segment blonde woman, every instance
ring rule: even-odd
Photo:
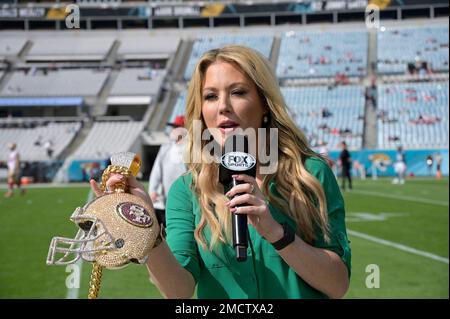
[[[240,46],[227,46],[205,53],[199,60],[189,87],[186,109],[186,123],[189,135],[189,148],[191,159],[188,172],[176,180],[169,191],[166,210],[167,239],[151,251],[147,264],[151,278],[166,298],[191,298],[197,287],[197,298],[342,298],[349,287],[351,253],[346,235],[344,202],[334,175],[324,160],[311,150],[303,134],[295,125],[289,116],[270,62],[254,50]],[[256,178],[239,174],[236,178],[245,183],[233,187],[225,196],[218,180],[219,163],[206,161],[204,151],[200,161],[193,161],[196,152],[202,152],[209,141],[196,142],[194,124],[200,122],[201,130],[210,132],[215,143],[222,146],[226,137],[239,129],[278,129],[278,163],[276,172],[264,175],[258,163]],[[249,248],[247,261],[237,262],[231,242],[231,212],[248,215]],[[150,201],[143,187],[134,179],[129,179],[130,191]],[[107,184],[110,189],[123,176],[114,175]],[[92,188],[101,194],[93,181]]]

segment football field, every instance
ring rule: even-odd
[[[352,252],[352,269],[351,286],[345,298],[448,298],[449,284],[449,215],[448,178],[441,180],[417,178],[407,180],[406,185],[392,185],[390,179],[355,181],[354,190],[344,192],[347,217],[347,226]],[[79,288],[67,289],[74,286],[77,267],[49,266],[45,263],[51,238],[55,236],[74,237],[77,227],[68,220],[75,207],[83,205],[89,199],[89,190],[87,186],[29,188],[25,196],[16,195],[10,199],[0,198],[0,298],[86,298],[91,268],[90,263],[81,263],[81,284]],[[161,298],[159,291],[149,282],[146,268],[134,264],[120,270],[104,270],[100,298]]]

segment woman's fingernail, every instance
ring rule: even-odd
[[[230,202],[231,201],[228,201],[224,204],[227,206],[229,206]]]
[[[230,208],[230,212],[235,212],[236,210],[236,208],[232,207],[234,208]]]
[[[232,175],[233,178],[238,178],[240,176],[238,175]]]

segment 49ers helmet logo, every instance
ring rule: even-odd
[[[130,223],[136,226],[143,227],[149,227],[153,224],[153,220],[147,210],[143,207],[134,203],[129,202],[125,202],[117,205],[117,211],[121,217]]]

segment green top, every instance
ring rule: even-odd
[[[297,275],[279,255],[272,245],[268,242],[249,224],[249,238],[248,259],[243,262],[238,262],[235,257],[235,251],[231,245],[221,245],[212,252],[205,250],[195,241],[194,231],[200,220],[201,212],[197,197],[191,189],[192,179],[191,174],[186,174],[176,180],[169,191],[166,211],[167,233],[167,243],[181,265],[191,273],[197,285],[197,298],[328,298],[324,294],[311,287]],[[327,244],[319,235],[313,246],[327,249],[336,252],[347,266],[350,277],[351,261],[351,252],[346,232],[344,202],[334,175],[325,162],[317,158],[308,158],[305,163],[306,169],[319,180],[324,189],[328,210],[331,241]],[[287,221],[291,226],[295,225],[292,219],[269,204],[270,211],[274,219],[281,223]],[[270,182],[269,191],[273,194],[279,196],[275,182]],[[210,229],[205,227],[204,232],[206,240],[210,241]]]

